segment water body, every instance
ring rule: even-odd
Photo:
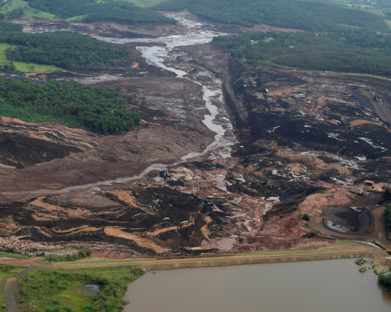
[[[225,267],[158,271],[154,274],[149,271],[141,278],[130,285],[124,299],[130,302],[125,308],[124,312],[148,312],[152,311],[167,312],[276,312],[367,312],[371,311],[382,312],[391,311],[391,297],[377,283],[377,276],[372,272],[360,273],[351,258],[346,260],[335,260],[289,263],[249,265]]]

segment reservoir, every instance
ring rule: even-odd
[[[350,312],[364,312],[371,311],[382,312],[391,311],[391,296],[378,285],[376,275],[371,271],[360,273],[353,259],[315,261],[288,263],[249,265],[207,268],[186,269],[148,272],[141,278],[130,284],[124,299],[130,302],[125,308],[124,312],[149,312],[153,311],[166,312],[239,312],[315,312],[327,312],[331,311]]]

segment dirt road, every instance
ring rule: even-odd
[[[138,266],[146,270],[152,270],[182,268],[219,266],[247,264],[287,262],[317,260],[349,258],[379,256],[385,254],[382,250],[364,244],[352,242],[337,242],[316,249],[300,250],[291,250],[268,252],[260,252],[216,255],[212,256],[157,258],[133,258],[121,259],[99,258],[92,257],[70,262],[62,262],[52,263],[44,262],[39,258],[27,259],[0,259],[0,264],[4,264],[22,266],[27,266],[35,268],[59,268],[63,269],[80,268],[114,267],[117,266]]]
[[[5,300],[7,307],[7,312],[15,312],[19,311],[18,291],[17,286],[17,280],[29,272],[36,269],[36,267],[31,266],[33,267],[28,267],[27,269],[20,273],[15,276],[11,277],[7,279],[4,288],[5,296]]]

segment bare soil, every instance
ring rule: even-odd
[[[93,249],[96,254],[119,258],[144,255],[177,255],[298,248],[304,249],[328,243],[329,237],[378,241],[378,233],[384,233],[381,208],[387,186],[391,181],[391,90],[389,81],[366,76],[278,69],[265,66],[246,65],[232,59],[222,47],[212,44],[176,48],[177,65],[186,66],[202,85],[214,76],[222,80],[227,114],[220,114],[216,119],[233,123],[237,142],[230,157],[222,157],[212,151],[196,159],[181,161],[181,157],[192,152],[203,152],[216,135],[201,122],[207,112],[199,84],[147,64],[133,44],[121,46],[130,52],[132,58],[114,62],[100,68],[87,68],[72,72],[57,72],[22,76],[36,81],[73,80],[110,89],[125,97],[128,108],[142,112],[143,121],[139,128],[122,136],[101,136],[55,124],[32,124],[9,118],[0,118],[0,204],[0,245],[36,253],[64,248]],[[183,33],[184,29],[177,25],[138,28],[106,23],[85,24],[22,18],[18,21],[29,31],[44,31],[47,27],[80,31],[93,35],[116,37],[151,37]],[[202,29],[243,31],[209,23]],[[305,212],[312,217],[308,223],[301,218]],[[373,180],[373,186],[365,185],[364,180]],[[143,171],[152,165],[154,170]],[[328,220],[335,228],[328,227]]]

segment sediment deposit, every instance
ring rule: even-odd
[[[138,129],[120,136],[100,136],[83,131],[52,124],[33,124],[1,117],[0,173],[4,178],[0,184],[0,244],[21,249],[42,250],[59,247],[81,248],[90,247],[100,252],[142,255],[191,254],[318,246],[327,244],[327,238],[376,239],[381,219],[379,211],[390,182],[391,158],[391,94],[389,81],[366,76],[278,69],[265,66],[245,65],[231,58],[223,48],[212,42],[213,37],[242,29],[208,23],[182,12],[167,14],[180,22],[176,25],[136,29],[109,23],[105,25],[21,19],[26,31],[49,31],[64,29],[82,32],[117,45],[129,51],[132,59],[119,61],[100,68],[87,68],[76,71],[28,75],[29,79],[41,81],[56,80],[74,80],[85,84],[105,87],[122,94],[129,108],[142,112],[143,121]],[[304,212],[312,217],[310,223],[301,219]]]

